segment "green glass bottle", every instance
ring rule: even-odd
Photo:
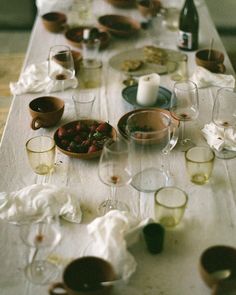
[[[196,50],[198,47],[198,41],[199,23],[199,19],[197,10],[193,0],[186,0],[182,9],[180,13],[179,23],[178,40],[178,46],[181,50],[190,51]]]

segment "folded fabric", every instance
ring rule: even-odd
[[[48,12],[57,11],[62,11],[62,12],[66,11],[70,8],[73,3],[74,0],[49,0],[51,1],[45,0],[36,0],[36,4],[38,11],[39,14],[41,15]]]
[[[212,122],[210,123],[205,125],[203,129],[202,130],[203,135],[207,141],[210,147],[214,148],[215,150],[220,151],[224,149],[234,151],[236,151],[236,131],[232,128],[230,127],[225,129],[225,132],[223,127],[219,127]]]
[[[115,270],[117,275],[124,280],[127,281],[131,275],[135,272],[137,264],[134,258],[127,249],[127,240],[129,240],[129,245],[136,241],[141,228],[151,220],[147,219],[140,223],[139,220],[127,212],[123,212],[116,210],[111,210],[106,215],[97,218],[88,225],[87,227],[89,234],[91,234],[94,241],[92,250],[93,254],[109,261],[113,266]]]
[[[48,75],[48,61],[38,64],[33,64],[27,67],[25,71],[21,75],[18,82],[10,82],[10,90],[13,95],[20,95],[26,93],[45,92],[47,93],[59,91],[61,90],[61,81],[52,80]],[[78,84],[78,81],[76,77],[68,80],[64,80],[64,89],[71,88],[76,88]],[[55,73],[60,73],[61,68],[62,68],[59,64],[55,64],[54,67]]]
[[[8,194],[4,192],[0,193],[0,218],[13,223],[22,223],[28,221],[26,220],[35,219],[39,220],[47,216],[53,215],[66,216],[68,220],[71,215],[71,219],[76,217],[76,222],[80,222],[82,218],[82,214],[79,202],[76,196],[70,192],[68,188],[59,187],[54,185],[48,184],[35,184],[26,187],[18,191],[13,192]]]
[[[197,65],[196,69],[193,74],[190,78],[191,81],[195,82],[198,87],[199,88],[203,88],[211,86],[226,87],[234,87],[235,85],[235,78],[231,75],[221,74],[217,74],[213,73],[202,67],[198,66]]]

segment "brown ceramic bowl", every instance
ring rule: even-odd
[[[78,120],[70,122],[58,128],[54,134],[54,139],[56,143],[57,148],[63,153],[67,156],[86,160],[99,157],[101,154],[103,145],[107,139],[111,138],[115,139],[117,135],[116,130],[109,124],[103,121],[97,120],[87,119],[89,120],[83,119],[85,120]],[[103,132],[101,137],[94,136],[97,130],[96,129],[99,125],[104,123],[107,124],[107,129]],[[94,128],[93,132],[91,133],[91,128]],[[95,129],[92,125],[97,127]],[[93,148],[90,149],[91,145]],[[98,138],[101,140],[99,142]],[[95,151],[94,146],[96,146]]]
[[[210,71],[214,73],[224,73],[225,71],[225,67],[223,63],[224,61],[224,54],[221,52],[216,50],[202,49],[200,50],[198,50],[195,55],[196,64],[205,68]]]
[[[54,126],[58,123],[62,116],[64,111],[64,101],[57,97],[49,96],[42,96],[44,97],[39,97],[33,100],[29,103],[29,111],[32,118],[31,124],[31,128],[34,130],[41,128],[41,127],[46,128]]]
[[[74,260],[67,265],[64,270],[62,278],[64,282],[54,283],[49,289],[49,294],[52,295],[64,294],[83,295],[107,295],[111,292],[112,284],[104,285],[100,283],[107,282],[111,282],[116,280],[115,272],[113,267],[108,261],[98,257],[92,256],[86,256]],[[58,293],[58,289],[61,289],[65,292],[61,293]]]
[[[216,286],[222,282],[230,281],[234,278],[235,280],[236,270],[236,248],[228,246],[221,245],[217,245],[208,248],[203,252],[200,258],[199,265],[199,269],[201,277],[208,287],[212,288],[217,289]]]
[[[120,118],[117,125],[119,133],[126,139],[128,138],[128,135],[126,129],[127,121],[130,116],[136,113],[139,113],[145,111],[149,111],[150,109],[146,108],[142,109],[138,109],[127,113]],[[163,113],[168,115],[169,117],[170,115],[171,121],[172,123],[174,128],[173,129],[178,127],[179,125],[179,121],[175,119],[171,116],[169,111],[162,109],[154,108],[150,110],[153,112],[154,111],[158,113]],[[143,117],[139,119],[146,122],[150,119],[148,113],[149,112],[146,112],[145,115],[147,117]],[[173,133],[173,130],[172,131]]]
[[[127,8],[134,7],[136,2],[136,0],[107,0],[108,3],[116,7],[121,8]]]
[[[65,28],[67,18],[65,14],[60,12],[50,12],[43,15],[42,16],[42,21],[46,29],[51,32],[57,33],[63,31]]]
[[[75,46],[73,47],[81,48],[82,46],[83,36],[83,32],[86,28],[87,29],[91,27],[77,27],[69,29],[65,32],[65,37],[70,45]],[[101,42],[100,46],[100,50],[104,49],[109,45],[110,41],[110,35],[109,33],[105,31],[99,30],[98,38],[99,38]]]
[[[138,10],[140,11],[140,12],[142,16],[146,17],[150,15],[155,16],[157,14],[161,7],[161,3],[160,0],[152,0],[152,7],[150,4],[150,0],[142,0],[137,3]]]
[[[139,23],[135,20],[129,17],[118,15],[111,14],[109,15],[105,15],[98,18],[98,21],[101,28],[107,31],[113,35],[119,37],[130,37],[137,33],[140,29],[141,27]]]

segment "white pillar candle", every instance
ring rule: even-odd
[[[150,106],[155,104],[158,96],[158,92],[160,83],[160,77],[158,74],[154,73],[152,74],[146,75],[139,78],[138,88],[137,93],[137,97],[136,99],[138,104],[141,105],[146,106]]]

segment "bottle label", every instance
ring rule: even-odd
[[[184,48],[189,49],[191,50],[193,45],[192,34],[193,33],[185,32],[180,30],[179,32],[178,39],[178,45],[180,48]]]

